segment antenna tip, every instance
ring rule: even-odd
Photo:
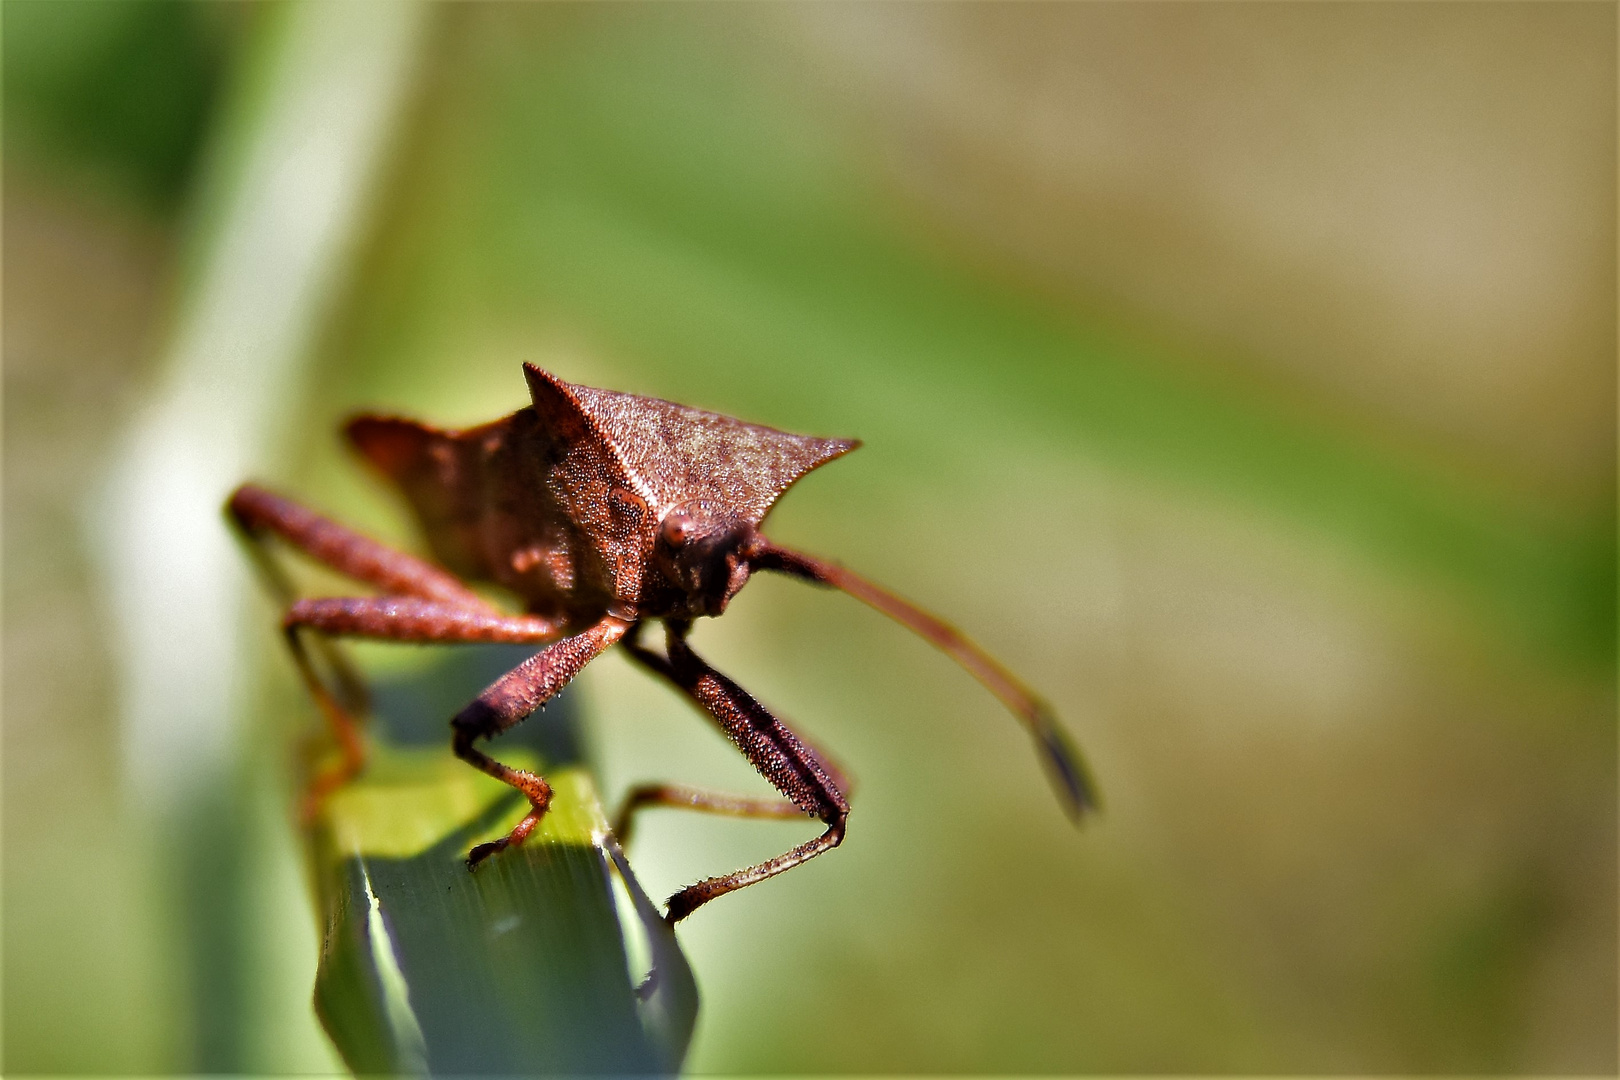
[[[1046,708],[1041,707],[1035,729],[1037,747],[1063,808],[1071,820],[1078,825],[1087,815],[1101,812],[1101,801],[1095,784],[1091,779],[1083,758],[1069,737]]]

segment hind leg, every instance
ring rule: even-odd
[[[344,575],[395,596],[414,597],[472,611],[495,613],[489,605],[450,573],[426,561],[383,544],[259,486],[247,484],[234,491],[226,506],[227,516],[248,544],[250,553],[272,591],[289,609],[283,632],[294,663],[340,748],[342,759],[335,767],[314,777],[304,798],[303,817],[307,822],[326,794],[358,773],[364,765],[364,743],[357,714],[365,711],[367,696],[364,685],[341,650],[322,634],[316,620],[293,617],[295,592],[285,572],[269,550],[268,541],[272,535],[294,549]],[[336,684],[330,688],[317,671],[315,653]],[[369,633],[362,636],[392,637],[388,632]]]

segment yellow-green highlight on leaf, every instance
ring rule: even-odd
[[[498,838],[515,825],[527,808],[510,787],[474,769],[442,750],[382,746],[374,747],[365,776],[330,796],[321,819],[335,853],[403,858],[417,855],[444,838],[447,828],[466,829],[484,817],[498,801],[508,805],[511,813],[498,816],[470,834],[470,845]],[[554,794],[550,808],[530,841],[594,845],[609,828],[592,780],[586,769],[574,766],[544,772]],[[503,756],[503,762],[528,771],[543,771],[535,754],[521,748]]]
[[[381,906],[368,878],[363,880],[368,907],[367,912],[367,930],[371,945],[371,958],[384,995],[386,1018],[392,1045],[398,1049],[393,1056],[396,1071],[419,1074],[427,1072],[427,1048],[422,1030],[410,1008],[408,983],[402,970],[382,913]]]

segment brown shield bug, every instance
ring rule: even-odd
[[[310,785],[305,812],[364,765],[355,713],[364,693],[325,639],[344,636],[416,642],[504,642],[542,645],[535,655],[494,682],[450,721],[455,754],[527,795],[531,808],[507,837],[472,849],[468,867],[524,839],[547,811],[552,791],[542,776],[503,765],[476,747],[533,713],[594,658],[614,645],[695,700],[781,795],[780,799],[729,797],[672,784],[640,786],[629,794],[617,825],[622,838],[636,809],[657,804],[762,818],[810,815],[826,825],[824,834],[764,863],[689,886],[669,898],[666,919],[673,924],[710,899],[782,872],[841,843],[850,807],[845,779],[830,761],[730,679],[707,664],[686,643],[694,618],[720,615],[754,571],[779,572],[844,591],[920,634],[955,659],[1004,703],[1030,730],[1066,810],[1075,819],[1097,804],[1080,758],[1044,703],[953,627],[839,565],[778,546],[760,531],[761,521],[781,494],[806,472],[857,447],[858,442],[796,435],[657,399],[575,385],[525,364],[532,405],[491,423],[461,431],[441,430],[406,419],[362,414],[344,430],[361,455],[401,490],[415,513],[436,563],[394,550],[256,485],[244,485],[229,498],[228,514],[255,546],[271,535],[381,595],[290,601],[282,623],[293,658],[344,751],[343,764]],[[522,615],[501,611],[467,586],[469,580],[504,586],[525,603]],[[665,649],[660,653],[640,643],[640,631],[650,618],[665,624]],[[309,647],[322,649],[339,685],[328,689],[311,662]]]

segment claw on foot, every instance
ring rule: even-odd
[[[476,869],[477,865],[485,859],[507,848],[520,845],[538,824],[546,809],[546,805],[539,805],[516,826],[507,836],[500,839],[475,846],[469,853],[466,860],[469,871]],[[546,792],[549,804],[549,787]]]
[[[696,886],[690,886],[669,897],[666,903],[666,913],[663,921],[671,927],[691,913],[707,899]]]
[[[466,859],[468,871],[474,871],[481,862],[488,857],[502,851],[510,845],[510,838],[504,837],[498,840],[477,845],[469,853]]]

